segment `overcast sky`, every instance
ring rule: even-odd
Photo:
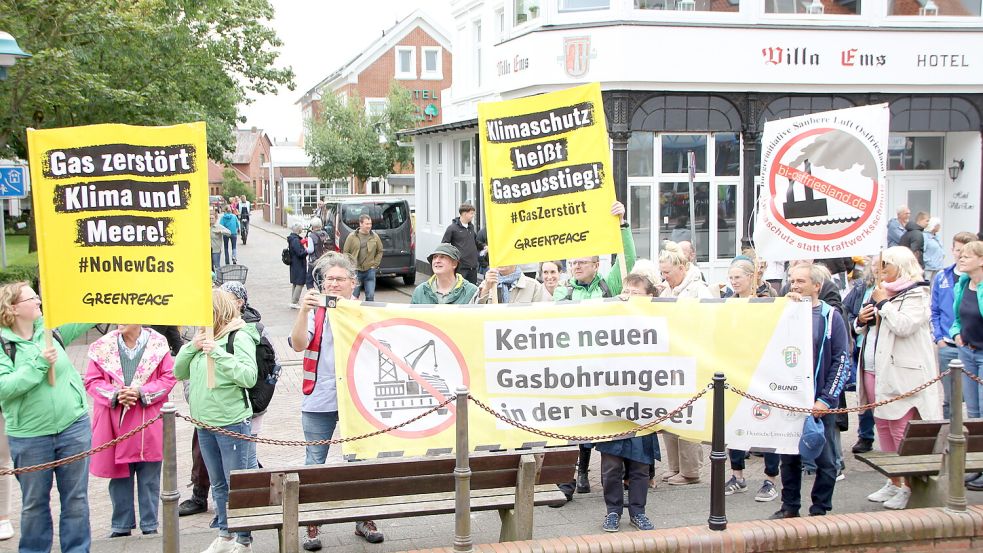
[[[397,21],[420,9],[430,15],[450,38],[453,21],[448,0],[364,0],[352,2],[343,2],[316,0],[270,0],[276,12],[272,25],[285,45],[280,49],[279,66],[292,66],[295,73],[296,90],[290,91],[283,87],[276,96],[271,95],[257,98],[252,104],[243,107],[241,112],[248,119],[243,128],[254,126],[264,129],[271,138],[297,140],[302,131],[300,107],[294,103],[315,84],[363,51]]]

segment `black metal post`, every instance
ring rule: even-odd
[[[717,531],[725,530],[727,526],[726,507],[724,492],[726,463],[727,457],[724,435],[725,429],[725,409],[724,405],[725,377],[724,373],[716,372],[713,378],[712,444],[710,456],[711,461],[710,514],[708,521],[709,529]]]

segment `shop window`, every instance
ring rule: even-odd
[[[395,48],[396,60],[396,65],[395,78],[400,79],[416,79],[416,63],[415,47],[409,46],[398,46]]]
[[[560,0],[559,7],[559,11],[563,12],[570,11],[580,11],[604,9],[608,9],[610,4],[610,0]]]
[[[977,17],[981,15],[981,0],[888,0],[888,14],[898,16],[972,16]]]
[[[945,168],[943,162],[943,137],[939,136],[931,137],[918,137],[895,135],[891,135],[889,139],[889,155],[888,170],[941,170]]]
[[[650,10],[698,11],[735,12],[739,11],[739,0],[634,0],[634,5],[635,9]]]
[[[652,189],[650,185],[629,187],[629,219],[637,256],[641,258],[651,259],[653,252],[651,245],[651,232],[652,222],[651,197]]]
[[[736,185],[718,185],[716,189],[717,193],[716,203],[717,215],[717,258],[732,258],[736,256],[741,223],[737,217],[737,208],[738,194]]]
[[[706,173],[707,141],[707,135],[682,135],[666,134],[661,136],[662,148],[662,173],[689,173],[688,159],[690,151],[695,153],[695,173]]]
[[[831,15],[860,15],[861,0],[765,0],[766,13],[777,14]]]
[[[659,186],[659,200],[661,219],[659,226],[659,243],[668,240],[675,242],[690,241],[696,250],[698,263],[709,261],[710,220],[708,216],[709,196],[709,183],[705,182],[694,183],[695,202],[693,207],[695,214],[694,225],[690,225],[690,195],[688,182],[661,182]],[[695,227],[696,237],[692,236]]]
[[[458,142],[458,175],[463,176],[469,176],[473,175],[472,153],[471,140],[462,140]]]
[[[540,15],[540,0],[514,0],[514,25],[518,26],[531,21],[538,19]]]
[[[714,133],[715,155],[715,176],[739,176],[740,172],[741,150],[740,139],[738,133]]]
[[[628,143],[627,160],[629,177],[650,177],[654,175],[653,164],[653,153],[654,133],[650,132],[637,131],[632,133]]]

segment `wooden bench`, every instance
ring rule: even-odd
[[[858,454],[855,457],[887,477],[909,477],[912,494],[908,504],[909,508],[940,506],[944,504],[944,491],[940,485],[938,476],[945,473],[945,460],[947,455],[948,421],[909,421],[897,453],[873,452]],[[966,473],[983,472],[983,419],[969,419],[964,422],[964,434],[966,438]],[[964,475],[949,475],[960,478]]]
[[[450,456],[406,460],[400,459],[381,459],[330,465],[233,471],[230,480],[228,526],[229,531],[278,529],[280,538],[280,551],[290,553],[298,550],[300,526],[455,513],[455,458]],[[498,510],[501,518],[500,541],[532,539],[533,506],[563,504],[567,500],[556,484],[572,481],[578,456],[577,448],[556,448],[533,452],[499,453],[474,453],[470,458],[471,511]]]

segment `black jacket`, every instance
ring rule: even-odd
[[[906,231],[902,236],[898,245],[907,247],[911,249],[920,265],[923,261],[924,241],[923,227],[919,226],[914,220],[910,220],[906,227]]]
[[[462,255],[458,265],[462,269],[473,269],[478,267],[478,249],[475,229],[473,224],[469,223],[467,227],[462,226],[460,222],[460,218],[455,218],[445,231],[441,241],[443,243],[449,243],[457,248]]]
[[[302,285],[306,284],[306,279],[307,253],[305,248],[301,243],[301,238],[297,233],[292,233],[287,237],[288,247],[291,253],[290,276],[290,283],[293,285]]]

